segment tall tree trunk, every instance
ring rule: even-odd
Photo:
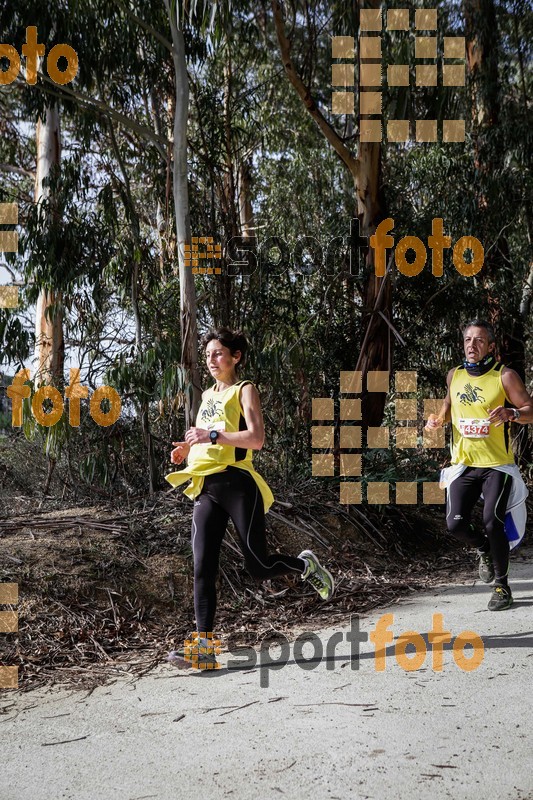
[[[363,373],[362,415],[363,427],[380,425],[383,419],[386,396],[384,392],[374,392],[370,393],[366,391],[366,376],[369,371],[390,371],[392,364],[392,340],[387,320],[391,321],[392,313],[392,293],[391,282],[388,274],[383,278],[375,276],[374,250],[369,247],[366,266],[367,271],[364,286],[363,304],[364,312],[362,328],[363,339],[360,354],[355,368]],[[385,217],[385,203],[380,186],[381,178],[380,143],[369,143],[365,142],[360,144],[359,157],[361,167],[359,179],[356,185],[357,201],[357,213],[362,237],[369,237],[374,233],[379,222]]]
[[[369,236],[373,234],[379,221],[386,216],[382,195],[380,191],[380,163],[381,143],[360,143],[358,158],[354,156],[318,108],[310,91],[301,78],[292,60],[290,42],[285,33],[281,0],[272,0],[274,19],[283,64],[288,78],[321,131],[349,170],[354,182],[361,236]],[[373,250],[369,248],[365,281],[363,292],[364,314],[362,328],[362,345],[355,369],[363,371],[363,387],[366,388],[366,376],[369,371],[389,371],[391,363],[391,341],[387,321],[392,317],[392,292],[388,275],[382,278],[375,276]],[[381,425],[386,397],[385,393],[369,393],[365,391],[362,397],[362,427]],[[375,8],[380,7],[380,0],[372,0],[365,6]]]
[[[61,301],[61,296],[53,290],[41,289],[36,305],[36,325],[35,329],[36,339],[35,350],[36,382],[53,383],[61,385],[63,378],[64,356],[63,319],[61,310],[53,307]],[[44,117],[38,119],[36,133],[36,151],[37,157],[35,191],[35,201],[38,207],[50,199],[50,188],[43,182],[49,178],[52,170],[59,167],[61,146],[60,137],[60,124],[58,107],[55,105],[46,109]],[[48,223],[43,215],[40,220],[42,227]]]
[[[241,236],[244,244],[253,248],[257,241],[256,223],[253,210],[252,199],[252,152],[247,152],[239,163],[237,184],[238,188],[238,214]],[[242,328],[249,312],[250,298],[252,303],[260,296],[261,286],[261,277],[257,268],[246,280],[241,277],[239,289],[235,297],[235,315],[237,328]],[[249,289],[247,293],[248,301],[244,295],[244,289],[248,282]]]
[[[519,33],[517,14],[520,11],[517,9],[513,16],[513,23],[514,43],[516,48],[518,60],[520,77],[520,82],[522,93],[522,108],[525,120],[527,120],[529,105],[529,98],[527,92],[524,65],[524,60],[522,50],[522,40]],[[520,316],[523,327],[529,317],[533,295],[533,260],[529,262],[528,274],[524,282],[521,299],[520,308]],[[524,206],[524,213],[527,229],[527,237],[530,253],[533,246],[533,212],[526,198]],[[525,11],[522,7],[521,12]]]
[[[239,215],[241,235],[244,239],[248,240],[255,236],[255,226],[251,192],[251,162],[247,159],[239,164],[238,186],[239,206]]]
[[[125,194],[125,205],[126,217],[131,227],[134,249],[131,265],[131,296],[135,335],[135,347],[137,359],[141,362],[143,353],[142,346],[142,323],[139,300],[140,262],[141,253],[140,222],[131,191],[131,187],[126,165],[121,155],[112,123],[110,120],[109,127],[113,149],[122,174]],[[144,392],[140,404],[140,415],[142,435],[147,454],[149,494],[151,498],[159,485],[159,474],[154,449],[153,439],[150,427],[149,412],[149,401]]]
[[[191,267],[185,266],[184,259],[185,253],[184,244],[191,245],[191,233],[187,173],[187,135],[189,90],[183,31],[179,28],[178,3],[172,11],[170,0],[165,1],[172,37],[176,95],[174,114],[173,143],[173,193],[175,213],[180,286],[180,322],[182,346],[182,365],[191,389],[185,400],[185,423],[187,428],[193,425],[201,400],[201,391],[198,355],[197,309],[194,279]]]
[[[496,139],[499,118],[498,33],[494,0],[463,0],[466,26],[466,54],[470,76],[472,125],[474,145],[474,160],[480,183],[477,200],[480,229],[478,236],[484,242],[486,254],[482,279],[487,295],[490,321],[498,330],[502,322],[502,312],[500,300],[494,290],[495,278],[506,265],[509,252],[506,238],[500,235],[495,243],[490,241],[494,234],[494,227],[491,223],[493,211],[490,206],[490,198],[487,194],[487,184],[493,172],[501,166],[503,154]]]
[[[500,233],[494,242],[489,241],[499,227],[494,225],[498,209],[491,206],[491,198],[487,195],[484,184],[503,164],[503,148],[497,138],[500,112],[499,95],[498,52],[500,42],[494,0],[464,0],[466,27],[467,62],[469,69],[472,94],[472,117],[475,150],[474,154],[475,164],[480,176],[481,188],[478,198],[478,209],[481,226],[482,240],[487,244],[483,280],[488,299],[490,321],[500,333],[501,345],[499,356],[502,363],[515,370],[525,381],[525,342],[524,317],[521,313],[506,321],[503,318],[500,300],[494,291],[496,276],[509,266],[509,248],[506,236]],[[527,427],[513,425],[515,455],[520,463],[531,461],[531,446],[528,440]],[[519,308],[522,313],[528,303],[528,282]],[[519,64],[521,52],[518,42]]]
[[[231,105],[232,95],[232,65],[229,45],[226,49],[226,60],[224,66],[223,121],[224,129],[225,169],[222,181],[220,185],[220,199],[224,228],[224,238],[228,241],[239,234],[239,220],[237,204],[236,177],[238,170],[234,152],[232,126],[232,109]],[[219,324],[230,327],[233,325],[232,315],[233,307],[233,293],[235,281],[226,273],[221,275],[216,285],[215,325]]]

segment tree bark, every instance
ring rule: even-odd
[[[42,289],[39,294],[36,309],[36,328],[35,361],[36,369],[35,382],[54,383],[61,385],[63,380],[64,357],[63,316],[60,308],[54,306],[61,302],[61,295],[53,290]],[[36,137],[36,148],[37,156],[35,190],[35,201],[38,207],[50,199],[50,188],[43,182],[49,178],[52,170],[59,167],[61,146],[59,113],[57,104],[46,109],[45,117],[37,120]],[[43,214],[40,223],[43,227],[48,223]]]
[[[232,65],[229,47],[226,51],[226,61],[224,65],[223,123],[224,131],[225,169],[222,181],[220,185],[220,200],[224,229],[224,235],[227,242],[239,234],[238,203],[235,177],[238,171],[234,152],[231,115],[232,79]],[[222,274],[217,281],[215,290],[217,302],[214,310],[216,326],[220,325],[232,327],[234,323],[232,319],[234,280],[226,274]]]
[[[483,241],[490,242],[498,209],[491,207],[491,200],[485,190],[484,183],[495,170],[501,169],[503,162],[503,148],[497,139],[500,111],[498,61],[499,35],[494,0],[464,0],[466,27],[467,62],[469,67],[472,95],[472,118],[475,148],[474,155],[475,165],[480,175],[481,187],[478,197],[478,209]],[[528,275],[522,298],[520,313],[507,322],[511,330],[504,330],[505,324],[500,300],[494,291],[496,276],[509,266],[509,248],[506,236],[500,233],[487,250],[482,279],[487,293],[490,321],[501,335],[500,360],[525,379],[525,333],[523,313],[529,304],[530,287]],[[513,442],[515,454],[519,463],[528,463],[531,459],[531,449],[526,426],[513,425]]]
[[[380,190],[380,169],[381,143],[360,143],[358,158],[355,157],[320,111],[310,91],[301,78],[292,60],[290,42],[285,33],[282,5],[278,0],[272,0],[274,19],[282,60],[288,79],[300,97],[307,111],[313,118],[324,136],[349,170],[354,183],[358,215],[361,235],[366,236],[373,234],[379,221],[386,217],[383,195]],[[386,393],[366,393],[366,376],[369,371],[389,371],[391,363],[391,342],[386,319],[390,320],[392,315],[392,292],[388,275],[382,278],[375,276],[373,250],[369,247],[363,296],[362,344],[355,369],[363,371],[362,419],[363,427],[378,426],[382,423]],[[380,0],[373,0],[365,6],[375,8],[380,7]]]
[[[383,278],[375,276],[374,250],[369,247],[366,266],[367,272],[364,287],[363,304],[364,314],[362,322],[363,340],[362,345],[355,369],[363,373],[362,416],[363,427],[380,425],[383,419],[386,396],[384,392],[366,392],[366,377],[369,371],[390,371],[392,364],[392,341],[386,320],[392,321],[392,288],[388,272]],[[377,225],[385,216],[385,202],[381,192],[381,161],[380,156],[381,146],[379,142],[362,142],[359,149],[360,173],[356,184],[357,210],[361,235],[368,238],[375,232]]]
[[[490,199],[486,191],[486,183],[495,169],[500,168],[503,155],[495,140],[499,118],[498,31],[493,0],[464,0],[464,7],[466,27],[466,48],[467,62],[470,75],[471,100],[472,106],[471,112],[474,144],[474,162],[479,175],[480,183],[477,201],[482,240],[485,244],[486,254],[482,278],[488,301],[490,322],[499,330],[502,320],[501,303],[493,288],[496,276],[506,265],[509,253],[506,237],[500,235],[491,247],[486,247],[494,233],[491,223]]]
[[[140,264],[141,256],[140,225],[139,219],[131,191],[129,176],[116,139],[112,122],[110,120],[109,127],[113,147],[123,178],[125,193],[126,219],[130,222],[134,247],[134,251],[131,266],[131,289],[132,311],[134,320],[136,353],[139,363],[142,359],[143,352],[142,345],[142,324],[139,300]],[[139,404],[142,435],[146,450],[148,467],[148,482],[149,496],[152,497],[159,485],[159,472],[155,456],[153,439],[150,427],[149,410],[149,401],[144,394]]]
[[[190,388],[185,398],[185,423],[187,428],[193,425],[201,400],[200,374],[198,364],[197,307],[194,280],[191,268],[184,263],[184,244],[191,245],[191,231],[188,192],[187,169],[187,135],[189,92],[188,79],[183,32],[179,27],[177,5],[174,15],[169,0],[165,0],[172,38],[172,54],[174,66],[176,90],[176,99],[174,113],[173,142],[173,193],[175,213],[180,287],[180,323],[182,347],[182,363]]]
[[[256,224],[253,210],[252,199],[252,153],[248,151],[238,165],[238,213],[240,229],[240,235],[244,243],[252,246],[257,240]],[[260,271],[256,269],[247,279],[241,278],[239,291],[235,295],[235,314],[237,327],[241,329],[245,323],[249,307],[250,299],[258,297],[260,293],[261,281]],[[244,295],[244,289],[248,281],[248,301]]]
[[[251,195],[251,165],[249,159],[242,161],[239,166],[238,192],[239,198],[239,213],[241,236],[247,240],[255,236],[255,226]]]

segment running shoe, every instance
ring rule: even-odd
[[[218,669],[220,666],[216,659],[216,653],[220,652],[218,645],[220,644],[219,640],[207,639],[198,639],[197,633],[192,635],[191,640],[186,640],[183,647],[169,652],[166,660],[170,663],[179,668],[212,669]]]
[[[329,600],[333,594],[334,590],[334,581],[330,572],[321,565],[316,555],[311,550],[303,550],[298,557],[302,559],[308,564],[302,574],[302,580],[308,581],[312,586],[316,590],[323,600]]]
[[[495,572],[492,557],[490,553],[478,552],[479,562],[479,578],[485,583],[491,583],[495,576]]]
[[[492,611],[504,610],[509,608],[512,604],[513,600],[509,587],[500,586],[496,586],[493,592],[490,600],[488,604],[488,609]]]

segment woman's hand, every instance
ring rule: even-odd
[[[195,444],[206,443],[210,443],[209,431],[201,428],[191,427],[186,431],[185,438],[187,443],[189,447]]]
[[[174,442],[172,443],[175,447],[171,453],[171,463],[177,464],[181,464],[187,457],[189,453],[190,449],[190,445],[186,442]]]
[[[435,430],[443,426],[444,422],[442,417],[434,414],[430,414],[426,423],[425,430],[432,431],[430,430]]]

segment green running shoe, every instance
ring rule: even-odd
[[[323,600],[328,600],[332,597],[334,590],[334,581],[330,572],[321,565],[316,555],[311,550],[305,550],[300,553],[299,557],[308,563],[302,575],[302,580],[308,581],[318,593]]]
[[[490,553],[482,553],[478,552],[479,560],[479,576],[482,581],[487,584],[492,582],[495,576],[495,572],[492,557]]]
[[[509,608],[512,604],[513,600],[509,587],[496,586],[493,592],[490,600],[488,604],[488,609],[492,611],[504,610]]]

